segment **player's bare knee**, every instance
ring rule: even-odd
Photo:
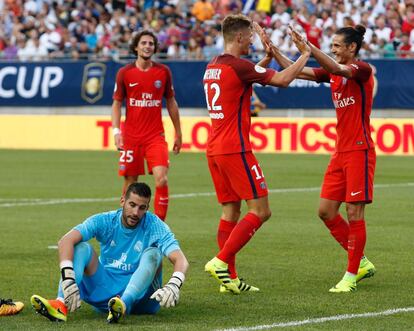
[[[269,220],[272,214],[271,210],[269,209],[262,211],[258,216],[263,224],[265,222],[268,220]]]
[[[346,207],[346,211],[348,220],[350,221],[359,220],[364,218],[364,210],[362,205],[358,204],[347,204]]]
[[[358,215],[359,214],[354,211],[350,211],[348,212],[347,210],[347,217],[348,221],[352,221],[357,220],[359,219]]]
[[[230,212],[226,211],[228,212],[222,214],[222,218],[228,221],[237,221],[239,220],[241,215],[241,211],[240,210],[236,211],[234,210]]]
[[[325,209],[319,208],[318,211],[318,217],[323,221],[328,221],[330,218],[331,220],[329,211]]]

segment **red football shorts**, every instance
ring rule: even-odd
[[[144,145],[140,145],[138,141],[134,140],[124,139],[124,150],[120,151],[119,166],[119,176],[134,176],[145,175],[144,158],[147,162],[148,173],[152,174],[153,167],[158,166],[169,166],[168,146],[163,135],[155,138],[150,142]]]
[[[373,184],[376,161],[376,154],[374,148],[369,150],[362,150],[336,153],[332,156],[325,173],[320,197],[331,200],[346,202],[360,202],[371,203],[373,199]]]
[[[262,171],[255,157],[251,151],[246,153],[241,153],[220,155],[208,156],[208,164],[216,192],[217,198],[220,203],[235,202],[242,200],[248,200],[260,198],[268,195],[267,185]]]

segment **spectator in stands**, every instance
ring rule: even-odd
[[[407,15],[407,17],[403,20],[402,24],[401,29],[403,33],[410,34],[411,32],[414,28],[414,13],[409,14],[411,15]]]
[[[170,18],[167,22],[168,22],[168,26],[166,30],[168,37],[168,44],[170,45],[177,41],[181,42],[181,30],[177,25],[177,19],[174,20]],[[174,42],[173,40],[174,38]]]
[[[14,60],[18,59],[17,53],[18,51],[18,49],[14,42],[13,43],[10,39],[6,39],[5,41],[4,39],[4,48],[2,52],[2,55],[5,60]]]
[[[282,40],[285,38],[286,34],[285,24],[284,26],[281,19],[276,19],[273,23],[272,28],[272,32],[270,36],[272,43],[278,46],[280,46],[281,45],[280,40]]]
[[[306,20],[303,16],[299,15],[295,16],[296,21],[300,24],[305,31],[308,40],[314,45],[318,48],[320,48],[320,42],[322,35],[322,30],[316,26],[317,15],[313,14],[311,15],[310,15],[308,20]]]
[[[43,22],[40,23],[44,25],[45,31],[45,32],[41,34],[39,39],[42,46],[42,47],[46,48],[49,54],[50,54],[58,50],[59,50],[61,41],[62,40],[61,35],[55,30],[56,26],[51,23]]]
[[[405,33],[403,33],[401,41],[401,43],[398,48],[397,53],[400,58],[412,58],[413,56],[411,52],[411,47],[412,47],[409,42],[409,35]]]
[[[324,31],[329,28],[333,28],[331,27],[334,26],[335,23],[330,15],[330,11],[326,10],[322,11],[320,18],[317,19],[316,25],[321,29]]]
[[[220,54],[220,52],[216,47],[214,44],[214,40],[212,36],[208,35],[206,35],[205,38],[205,44],[203,48],[203,53],[204,59],[208,61],[212,59],[214,57]]]
[[[353,20],[350,16],[345,16],[343,19],[343,25],[344,27],[348,27],[352,26],[351,27],[355,26],[355,24]]]
[[[271,17],[271,23],[273,23],[278,20],[280,21],[282,25],[286,25],[290,22],[291,18],[289,14],[289,13],[286,12],[286,5],[283,3],[279,3],[275,5],[275,12]]]
[[[394,50],[397,50],[399,45],[400,45],[402,41],[401,42],[402,36],[402,32],[401,28],[397,27],[399,28],[394,29],[393,33],[392,40],[391,39],[393,46]]]
[[[26,60],[31,61],[43,61],[48,59],[48,51],[46,47],[40,43],[40,41],[38,37],[33,37],[26,43],[25,52]]]
[[[182,44],[177,36],[173,35],[171,38],[170,45],[168,46],[167,53],[167,57],[170,59],[181,59],[185,58],[186,51]]]
[[[322,51],[328,54],[330,53],[331,49],[331,44],[332,38],[334,34],[334,29],[333,31],[332,27],[328,27],[328,29],[327,27],[324,34],[323,34],[321,43],[320,48]]]
[[[202,22],[212,19],[215,13],[214,7],[212,5],[209,0],[197,0],[194,4],[191,12],[195,17],[198,20]]]
[[[190,32],[190,37],[194,38],[200,45],[204,46],[204,42],[205,30],[202,25],[201,21],[199,21],[197,20],[194,25]]]
[[[377,27],[374,31],[378,38],[386,40],[387,42],[391,40],[391,34],[392,30],[387,25],[386,27],[385,17],[382,15],[376,19],[376,27]]]
[[[87,43],[83,41],[79,43],[78,52],[79,59],[87,59],[93,54],[88,47]]]
[[[160,49],[159,56],[166,56],[169,44],[169,31],[178,28],[182,45],[186,48],[190,37],[194,37],[200,47],[204,47],[205,34],[211,35],[217,47],[222,49],[215,30],[210,28],[221,22],[224,16],[229,13],[240,13],[243,9],[249,11],[248,0],[140,0],[60,1],[44,0],[11,0],[6,2],[0,0],[0,32],[9,45],[19,46],[17,41],[22,35],[25,41],[30,40],[33,31],[37,33],[41,43],[48,48],[49,57],[67,57],[70,37],[76,37],[76,47],[70,46],[75,58],[79,58],[78,49],[85,47],[81,43],[86,42],[89,48],[89,56],[95,58],[111,56],[127,56],[128,46],[126,39],[131,37],[131,33],[141,28],[154,30],[160,41]],[[279,27],[280,21],[282,28],[298,15],[303,22],[309,24],[307,35],[312,34],[322,43],[326,35],[330,33],[329,26],[334,31],[344,25],[359,24],[366,26],[365,42],[369,44],[374,30],[378,37],[396,45],[401,39],[400,29],[410,36],[409,40],[410,50],[414,43],[414,6],[411,1],[391,0],[354,0],[323,1],[309,0],[272,0],[273,5],[271,13],[254,11],[257,1],[251,5],[249,16],[265,27]],[[271,40],[284,44],[285,35],[281,41],[281,32],[275,33]],[[1,50],[5,45],[0,46],[0,58],[2,55]],[[311,23],[315,16],[317,22]],[[318,28],[321,32],[318,38]],[[263,52],[259,47],[257,52]]]
[[[392,42],[386,42],[383,38],[381,41],[380,39],[380,44],[382,47],[383,52],[382,55],[385,58],[395,58],[396,56],[396,52],[394,48],[394,46]]]
[[[203,54],[203,50],[201,46],[199,44],[194,38],[190,38],[188,42],[187,51],[187,59],[201,60],[204,58]]]
[[[361,12],[357,6],[352,6],[350,12],[350,16],[355,24],[360,24],[361,22]]]

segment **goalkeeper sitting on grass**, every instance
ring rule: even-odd
[[[100,311],[108,311],[107,323],[117,323],[124,314],[154,314],[162,307],[172,307],[178,303],[180,289],[184,281],[188,263],[177,241],[167,225],[148,210],[151,194],[150,188],[145,183],[135,183],[130,185],[121,203],[122,209],[94,215],[72,229],[59,242],[59,256],[62,279],[59,285],[57,300],[48,300],[38,295],[31,296],[31,304],[36,311],[53,321],[67,321],[67,312],[73,312],[81,306],[81,299]],[[168,283],[161,288],[162,278],[160,265],[163,255],[168,257],[174,267],[174,271]],[[100,254],[99,258],[92,247],[87,241],[95,237],[100,244]]]

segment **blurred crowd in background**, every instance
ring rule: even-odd
[[[367,28],[364,44],[360,52],[361,58],[414,58],[414,0],[281,0],[81,0],[0,0],[0,59],[27,61],[37,61],[55,59],[117,60],[130,57],[128,45],[133,33],[141,29],[151,29],[157,34],[159,41],[158,58],[180,60],[208,60],[223,51],[223,42],[220,29],[222,19],[229,13],[244,13],[265,28],[274,44],[281,48],[289,57],[297,56],[297,50],[286,33],[289,22],[300,26],[307,38],[324,51],[329,53],[332,34],[340,27],[362,24]],[[252,47],[252,54],[258,58],[263,56],[263,47],[256,35]]]

